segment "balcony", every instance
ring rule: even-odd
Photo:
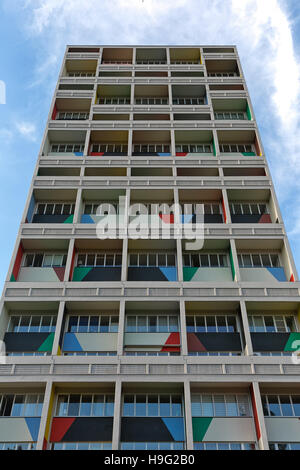
[[[226,215],[224,212],[224,206],[222,198],[222,190],[184,189],[179,191],[179,200],[182,212],[182,223],[202,223],[207,224],[226,223]]]
[[[52,120],[63,121],[83,121],[89,119],[90,108],[91,104],[91,100],[85,99],[76,98],[72,99],[66,98],[57,98],[54,105],[51,118]]]
[[[96,224],[102,221],[103,223],[112,224],[112,226],[118,226],[124,222],[124,218],[120,212],[120,199],[121,197],[125,198],[125,190],[111,190],[84,190],[82,194],[81,213],[80,222],[83,224]],[[125,211],[125,201],[123,201],[124,206],[123,209],[123,214]]]
[[[101,65],[132,65],[133,49],[131,48],[117,48],[111,47],[113,48],[105,48],[104,47],[102,56]]]
[[[66,308],[65,317],[66,328],[62,339],[61,350],[64,355],[87,356],[85,355],[112,356],[117,354],[117,344],[119,317],[119,302],[99,302],[91,304],[87,312],[85,303],[80,302],[76,304],[75,312],[72,304],[67,303]]]
[[[240,75],[238,64],[236,60],[220,60],[206,59],[205,62],[208,77],[239,77]]]
[[[145,130],[141,131],[133,131],[133,143],[132,141],[133,149],[132,156],[158,156],[162,157],[171,155],[171,140],[170,131],[152,131]]]
[[[207,131],[201,130],[197,131],[191,130],[175,130],[175,142],[176,156],[181,157],[211,156],[215,155],[215,147],[213,139],[213,135],[211,131]]]
[[[49,130],[43,147],[42,156],[53,156],[57,157],[68,156],[74,156],[78,157],[83,156],[84,152],[86,133],[86,131],[80,130]]]
[[[237,120],[242,121],[246,120],[251,121],[252,119],[250,108],[247,99],[212,99],[212,103],[214,114],[215,120]]]
[[[53,190],[35,189],[33,192],[26,218],[26,223],[45,224],[60,223],[67,224],[73,223],[74,212],[75,210],[76,194],[76,190]]]
[[[92,131],[91,134],[89,148],[89,156],[128,156],[128,131],[104,131]]]
[[[269,224],[278,220],[277,212],[269,190],[258,189],[254,190],[228,190],[228,195],[231,218],[231,222],[240,224],[247,223],[251,224],[255,223],[264,224]]]
[[[74,282],[102,282],[121,281],[122,251],[122,240],[103,240],[97,239],[88,241],[83,239],[84,240],[76,240],[75,245],[75,249],[73,255],[73,266],[70,275],[70,279]]]
[[[147,106],[165,106],[169,104],[169,100],[168,87],[167,85],[135,85],[134,104],[140,106],[142,105]]]
[[[137,282],[147,282],[158,281],[177,282],[176,247],[175,240],[141,240],[129,240],[128,245],[128,271],[127,280]]]
[[[131,96],[131,85],[108,85],[102,84],[98,85],[96,95],[96,103],[102,107],[106,106],[110,106],[129,105]]]
[[[224,130],[226,131],[217,131],[220,152],[221,156],[261,156],[262,154],[256,133],[255,131],[247,130],[236,130],[230,131]]]
[[[136,51],[136,64],[139,65],[156,65],[167,64],[167,60],[166,49],[164,48],[137,48]]]
[[[200,48],[170,48],[170,63],[173,65],[197,65],[201,64],[200,52]]]
[[[231,267],[229,244],[227,241],[223,240],[218,241],[210,240],[205,242],[201,251],[189,251],[185,249],[186,241],[182,241],[183,249],[183,278],[184,282],[233,282],[234,274]]]
[[[78,59],[67,59],[65,63],[64,68],[62,74],[63,77],[82,78],[87,78],[94,77],[96,73],[97,65],[97,60],[92,60],[88,59],[84,60]]]
[[[173,106],[200,106],[207,105],[206,89],[204,85],[172,85],[172,100]]]
[[[239,315],[239,303],[225,302],[220,305],[216,303],[186,302],[186,321],[188,354],[191,356],[236,356],[242,354],[242,349],[241,333],[242,329],[241,322]]]

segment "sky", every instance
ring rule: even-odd
[[[298,140],[300,131],[300,1],[294,0],[0,0],[0,198],[2,223],[0,229],[0,290],[3,285],[13,250],[45,127],[52,98],[64,53],[67,44],[190,45],[210,45],[233,44],[237,46],[241,62],[284,221],[298,270],[300,275],[300,144]],[[3,84],[5,88],[5,105],[3,94]]]

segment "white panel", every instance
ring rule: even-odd
[[[300,442],[300,422],[299,418],[279,417],[265,417],[266,428],[269,442]]]
[[[234,418],[226,417],[224,418],[213,418],[213,419],[203,439],[203,442],[255,442],[256,440],[255,428],[254,425],[253,418]]]

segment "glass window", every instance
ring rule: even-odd
[[[170,396],[168,395],[161,395],[160,398],[160,416],[165,417],[171,416],[170,401]]]
[[[168,317],[166,316],[159,316],[158,319],[158,324],[159,332],[168,332]]]
[[[159,413],[158,408],[158,395],[149,395],[148,398],[148,416],[158,416]]]
[[[212,396],[210,395],[203,395],[202,398],[202,410],[203,416],[210,416],[210,417],[214,416],[213,409]]]
[[[25,396],[23,395],[15,395],[15,397],[12,409],[11,416],[24,416],[25,406]]]
[[[226,415],[229,416],[238,416],[238,408],[235,395],[227,395],[225,396],[226,402]]]
[[[110,417],[114,415],[114,398],[112,395],[108,395],[106,396],[105,405],[105,416],[110,416]]]
[[[103,416],[104,414],[104,396],[102,395],[94,395],[93,399],[92,410],[92,416]]]
[[[126,395],[124,396],[123,411],[123,416],[134,416],[134,395]]]
[[[281,416],[281,413],[278,398],[277,396],[270,396],[272,395],[268,396],[269,408],[270,412],[270,416]]]
[[[293,405],[294,415],[299,417],[300,415],[300,396],[292,396],[292,403]]]
[[[171,415],[174,417],[178,417],[182,416],[182,401],[181,396],[172,396],[171,399]]]
[[[215,395],[214,398],[214,402],[215,416],[226,416],[225,399],[224,395]]]
[[[79,415],[82,416],[89,416],[91,415],[92,403],[92,395],[82,395],[81,400],[80,408],[80,412]]]
[[[80,399],[80,395],[74,395],[73,394],[69,396],[68,417],[69,416],[77,416],[79,415]]]
[[[280,400],[282,413],[283,416],[293,416],[293,410],[291,402],[290,397],[289,395],[283,395],[285,396],[280,396]]]
[[[57,403],[56,415],[59,416],[67,416],[68,402],[68,396],[66,395],[59,395]]]
[[[136,412],[135,416],[146,416],[146,395],[137,395],[136,398]]]

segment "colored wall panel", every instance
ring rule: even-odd
[[[184,281],[201,282],[219,282],[217,281],[226,282],[232,282],[232,275],[231,268],[227,267],[223,268],[203,268],[183,267],[183,277]]]
[[[128,281],[145,281],[143,282],[152,281],[177,281],[177,267],[128,267]]]
[[[48,267],[50,268],[26,267],[22,267],[19,272],[18,281],[21,282],[59,282],[61,275],[55,272],[56,268]],[[66,268],[60,268],[59,273]]]
[[[158,346],[171,345],[175,346],[176,345],[180,345],[180,337],[179,333],[124,333],[124,346]]]
[[[283,268],[279,267],[280,268],[246,268],[240,267],[240,273],[242,281],[257,282],[262,282],[260,281],[266,282],[275,283],[280,280],[282,282],[286,281],[285,273]]]
[[[16,256],[16,257],[10,281],[16,281],[18,278],[19,273],[22,261],[23,253],[24,253],[22,243],[20,243]]]
[[[241,341],[239,333],[215,333],[212,332],[208,333],[187,333],[188,352],[215,351],[241,351],[242,349]]]
[[[72,281],[95,282],[102,281],[106,282],[111,281],[121,281],[121,267],[96,267],[92,268],[84,267],[75,267]]]
[[[123,417],[121,421],[121,442],[171,442],[184,441],[184,419],[182,418],[139,417]]]
[[[284,351],[290,335],[289,333],[262,333],[264,332],[259,333],[251,332],[251,339],[254,352],[255,351],[261,352],[266,351]]]
[[[50,351],[51,353],[53,344],[54,337],[54,333],[17,333],[7,332],[4,337],[4,341],[6,346],[6,352],[30,352],[39,351],[43,352]]]
[[[269,214],[262,214],[264,215],[256,214],[244,214],[246,215],[240,214],[231,214],[231,219],[232,223],[273,223]]]
[[[10,417],[0,417],[0,442],[32,442],[37,441],[38,434],[40,423],[40,418]]]
[[[112,439],[113,417],[91,417],[65,418],[55,417],[52,423],[52,427],[50,437],[50,442],[94,442],[98,441],[106,442],[110,442]]]
[[[100,351],[117,351],[117,341],[118,333],[65,333],[64,337],[63,346],[63,351],[93,351],[95,352]]]
[[[35,206],[35,202],[34,195],[31,196],[33,197],[31,197],[28,209],[26,220],[27,223],[31,223],[33,217]]]
[[[223,418],[197,417],[192,417],[194,441],[197,442],[256,442],[256,436],[253,418],[231,418],[227,417]]]
[[[299,442],[300,438],[300,422],[299,418],[287,417],[265,417],[266,430],[267,432],[269,442]]]
[[[73,223],[73,215],[43,215],[35,214],[32,219],[32,223]]]

